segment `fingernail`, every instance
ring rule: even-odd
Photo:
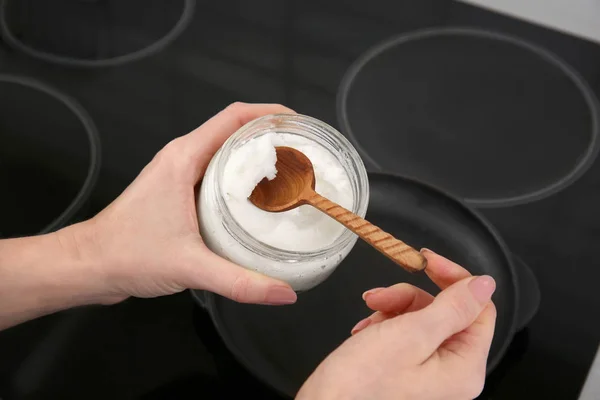
[[[425,255],[426,254],[436,254],[435,252],[427,248],[423,248],[420,250],[421,254]]]
[[[353,335],[364,329],[371,324],[371,319],[367,318],[365,318],[359,322],[352,328],[351,333]]]
[[[264,304],[269,305],[286,305],[295,303],[297,300],[297,296],[295,292],[291,288],[283,286],[275,286],[268,289],[264,302]]]
[[[367,297],[378,292],[382,291],[385,288],[374,288],[364,292],[362,295],[362,298],[365,302],[367,299]]]
[[[469,282],[468,285],[470,290],[477,301],[483,304],[488,302],[495,290],[496,286],[495,280],[490,276],[485,275],[477,277]]]

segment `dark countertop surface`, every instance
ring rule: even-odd
[[[102,142],[102,169],[86,215],[95,213],[116,197],[163,145],[173,138],[189,131],[233,101],[278,102],[337,126],[334,101],[340,79],[352,61],[372,45],[395,34],[433,26],[469,26],[509,33],[551,49],[578,70],[598,95],[600,91],[600,46],[589,42],[453,1],[439,0],[361,1],[353,0],[286,2],[275,0],[226,0],[218,2],[197,2],[192,21],[175,41],[158,53],[141,60],[107,68],[69,68],[41,62],[0,43],[0,74],[19,74],[41,80],[78,100],[96,123]],[[188,292],[166,298],[132,299],[115,306],[76,309],[32,321],[0,333],[0,398],[180,398],[193,397],[214,398],[255,393],[268,398],[277,398],[250,377],[225,351],[206,314],[196,308]],[[600,274],[597,264],[600,257],[600,164],[595,163],[581,179],[556,195],[526,205],[482,211],[498,229],[512,250],[528,263],[538,279],[542,296],[540,309],[527,328],[517,334],[503,363],[490,376],[483,398],[512,399],[543,398],[576,399],[598,347],[600,336],[600,298],[594,294]],[[45,0],[27,1],[30,10],[23,28],[35,26],[32,41],[78,54],[109,54],[157,40],[178,18],[183,1],[136,0],[54,1],[52,6],[44,6]],[[92,26],[102,30],[102,40],[92,40],[86,36]],[[30,109],[32,119],[45,113],[45,109]],[[122,28],[135,19],[135,28]],[[144,4],[144,18],[136,19]],[[4,117],[0,108],[0,127]]]

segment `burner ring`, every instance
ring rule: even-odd
[[[75,116],[85,132],[88,140],[89,158],[87,170],[85,177],[79,189],[71,201],[62,211],[58,216],[54,218],[40,230],[30,234],[45,234],[56,230],[68,223],[79,210],[89,197],[96,183],[100,171],[101,161],[101,143],[98,131],[92,119],[85,109],[76,101],[65,94],[41,82],[29,78],[12,75],[6,75],[2,74],[0,77],[0,84],[6,83],[24,87],[44,94],[59,102],[64,106]]]
[[[180,18],[171,30],[159,40],[144,48],[127,54],[110,58],[94,60],[89,60],[78,58],[61,56],[47,52],[38,50],[26,44],[18,39],[10,30],[6,18],[6,10],[9,4],[9,0],[0,0],[0,36],[5,40],[8,45],[17,50],[32,57],[46,62],[69,67],[88,68],[97,68],[118,66],[147,57],[160,51],[176,39],[188,26],[193,16],[196,2],[196,0],[185,0]]]
[[[539,46],[509,35],[470,28],[433,28],[409,33],[391,38],[373,47],[355,61],[342,79],[337,96],[337,115],[341,130],[350,139],[366,162],[375,170],[391,172],[408,176],[440,186],[462,198],[471,205],[479,207],[503,207],[527,203],[547,197],[558,192],[573,183],[587,171],[595,159],[600,148],[600,111],[595,94],[576,70],[554,54]],[[451,164],[424,165],[428,162],[424,156],[412,163],[401,164],[397,159],[410,154],[390,152],[402,148],[398,146],[376,147],[363,139],[368,135],[376,137],[370,141],[377,141],[376,124],[371,125],[363,121],[380,121],[381,114],[361,110],[356,104],[361,104],[367,108],[378,100],[373,93],[385,89],[385,85],[406,88],[411,78],[416,77],[417,84],[429,84],[441,86],[433,73],[416,73],[408,78],[401,76],[404,67],[403,63],[387,64],[388,71],[382,66],[391,59],[396,62],[400,59],[410,64],[413,55],[429,61],[428,57],[434,54],[436,61],[440,61],[443,50],[427,48],[427,41],[455,41],[456,46],[443,55],[447,58],[478,55],[477,51],[485,48],[481,43],[488,46],[505,47],[510,54],[519,56],[525,67],[529,66],[529,62],[536,62],[561,79],[563,86],[571,85],[571,93],[577,93],[577,98],[589,121],[589,128],[584,132],[589,137],[579,153],[572,156],[574,164],[537,187],[511,191],[507,187],[504,193],[484,194],[471,187],[470,194],[463,186],[457,190],[460,177],[444,170],[454,168]],[[445,125],[420,125],[423,119],[401,127],[415,135],[403,135],[401,144],[410,145],[419,140],[419,135],[439,136],[444,131]],[[405,98],[400,95],[386,99],[406,106],[406,97],[420,93],[417,89],[413,92],[404,91]],[[377,72],[386,71],[392,80],[383,83],[375,79],[373,69]],[[428,105],[437,100],[430,98],[421,98],[421,105],[416,101],[416,111],[424,104]],[[387,114],[402,113],[402,107],[386,108]],[[449,178],[455,178],[454,187],[446,185]],[[446,66],[442,64],[438,66],[440,74],[444,74]],[[532,94],[543,99],[544,91]],[[415,50],[418,44],[426,44],[424,49]],[[449,68],[458,68],[461,62],[457,61]],[[357,121],[363,125],[361,130],[356,127]],[[524,88],[525,94],[533,95]],[[452,53],[456,49],[464,52]],[[362,86],[356,90],[357,82]],[[353,90],[361,95],[352,94]],[[460,40],[466,41],[461,46]],[[370,68],[369,74],[364,72]],[[551,81],[549,87],[553,90]]]

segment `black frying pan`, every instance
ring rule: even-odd
[[[202,292],[193,292],[194,297],[209,311],[217,330],[228,347],[241,363],[260,379],[285,395],[294,396],[304,381],[323,359],[346,339],[355,323],[370,313],[360,296],[365,290],[407,281],[433,293],[439,292],[424,273],[409,274],[381,255],[367,244],[359,240],[354,249],[327,281],[310,291],[300,294],[296,305],[281,307],[275,307],[239,304],[219,296]],[[537,293],[537,286],[530,274],[518,275],[515,263],[501,240],[488,223],[462,203],[432,187],[406,178],[380,174],[370,174],[370,201],[367,218],[380,227],[417,248],[426,246],[458,262],[474,274],[490,274],[497,280],[497,290],[493,297],[498,310],[497,326],[488,362],[489,371],[499,362],[513,335],[520,325],[535,312],[539,298],[531,295]],[[521,294],[526,294],[531,301],[520,302]],[[519,280],[526,290],[518,291]]]

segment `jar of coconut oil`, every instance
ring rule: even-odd
[[[254,206],[247,198],[255,187],[263,178],[272,179],[276,174],[275,146],[286,146],[296,148],[308,156],[314,167],[317,192],[362,217],[366,214],[369,196],[368,177],[363,163],[354,147],[336,130],[327,124],[311,117],[295,114],[279,114],[262,117],[247,124],[230,137],[211,160],[202,183],[198,199],[199,230],[207,246],[215,253],[244,267],[287,282],[297,291],[308,290],[325,280],[348,254],[356,242],[357,236],[326,215],[308,205],[280,213],[269,213]]]

